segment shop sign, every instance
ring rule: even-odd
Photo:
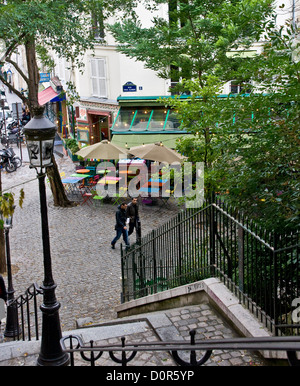
[[[80,107],[79,112],[79,120],[83,121],[87,121],[87,109],[85,108]]]
[[[40,73],[40,83],[49,82],[50,82],[50,73]]]

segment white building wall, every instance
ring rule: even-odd
[[[136,61],[116,51],[116,44],[112,36],[108,34],[105,37],[106,44],[97,44],[94,53],[88,52],[85,57],[85,67],[83,75],[76,71],[76,85],[78,94],[85,98],[92,97],[91,71],[90,58],[104,58],[106,62],[107,78],[107,99],[112,100],[116,100],[118,96],[144,96],[167,95],[170,82],[159,78],[153,70],[145,68],[144,63]],[[145,9],[142,5],[138,5],[137,11],[141,17],[143,27],[151,27],[151,21],[154,16],[167,17],[167,5],[160,6],[157,11],[151,12]],[[131,82],[138,87],[136,92],[123,92],[123,85],[128,82]]]
[[[127,57],[116,51],[116,45],[112,36],[106,34],[105,39],[106,43],[99,42],[96,46],[95,51],[86,53],[85,58],[85,68],[82,74],[75,68],[73,77],[69,74],[62,75],[63,65],[62,61],[57,61],[57,67],[56,71],[63,82],[68,78],[74,81],[78,93],[82,99],[93,98],[92,90],[90,58],[104,58],[106,64],[107,100],[116,100],[118,96],[126,96],[130,97],[135,96],[146,96],[169,95],[169,90],[170,82],[158,77],[154,71],[146,68],[143,63]],[[277,0],[277,12],[278,16],[277,21],[277,25],[284,25],[286,21],[290,19],[295,15],[295,20],[299,13],[300,5],[300,0]],[[139,3],[137,10],[144,27],[149,27],[154,16],[164,17],[168,17],[168,8],[167,4],[161,5],[159,9],[153,12],[148,11]],[[137,88],[136,92],[123,92],[123,86],[128,82],[132,82]],[[222,92],[225,93],[230,93],[230,83],[226,83]],[[252,48],[260,52],[261,48],[260,45],[257,44]],[[282,4],[286,4],[282,9]]]

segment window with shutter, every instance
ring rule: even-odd
[[[92,94],[93,96],[102,97],[107,97],[106,77],[105,64],[105,59],[101,58],[95,58],[91,59],[91,72],[92,90]]]

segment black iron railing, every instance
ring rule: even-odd
[[[12,338],[15,340],[26,340],[39,339],[39,327],[41,324],[41,313],[39,313],[39,305],[41,304],[41,300],[38,295],[42,294],[42,290],[36,284],[32,284],[26,291],[11,302],[8,306],[15,307],[17,308],[16,321],[16,335]]]
[[[165,352],[166,355],[170,355],[176,364],[182,366],[200,366],[206,363],[209,359],[214,350],[236,350],[261,351],[265,350],[278,351],[283,351],[287,353],[288,362],[292,366],[300,366],[300,361],[297,357],[297,351],[300,352],[300,337],[276,337],[254,338],[211,339],[196,341],[195,337],[196,333],[193,329],[190,333],[190,341],[178,341],[138,342],[131,342],[127,343],[125,337],[120,338],[120,343],[107,345],[97,345],[93,340],[88,343],[83,343],[82,339],[78,336],[73,335],[67,336],[61,339],[62,350],[70,354],[70,365],[75,367],[75,358],[78,365],[83,362],[88,362],[92,367],[97,364],[101,365],[101,360],[104,353],[108,353],[110,360],[117,364],[124,366],[132,362],[138,353],[149,352]]]
[[[122,273],[122,302],[127,301],[211,277],[218,277],[239,299],[254,314],[275,334],[295,335],[300,333],[300,324],[293,317],[293,301],[300,298],[300,278],[299,233],[286,235],[275,235],[264,231],[224,205],[211,204],[197,210],[187,210],[180,213],[164,225],[142,238],[139,243],[135,244],[128,250],[121,249]]]

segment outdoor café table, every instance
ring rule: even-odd
[[[85,180],[83,181],[85,186],[86,184],[87,186],[88,182],[87,180],[91,178],[93,178],[93,176],[89,174],[84,174],[75,173],[71,174],[71,177],[77,177],[82,178]]]
[[[128,174],[135,175],[136,173],[136,171],[130,170],[119,170],[119,174]]]
[[[87,174],[91,171],[88,169],[79,169],[75,171],[77,172],[75,173],[83,174]]]
[[[152,193],[159,193],[159,188],[154,188],[142,186],[139,190],[139,192],[143,192],[150,193],[150,197]]]
[[[117,184],[117,182],[123,178],[120,177],[107,176],[103,177],[103,178],[99,180],[98,184],[103,184],[101,185],[110,184]]]
[[[151,178],[150,180],[143,185],[143,187],[148,187],[146,186],[151,187],[149,186],[156,187],[161,187],[169,180],[165,179],[164,180],[160,179],[153,179]]]
[[[62,179],[62,183],[65,184],[67,192],[71,193],[69,194],[74,194],[74,195],[79,193],[78,187],[78,183],[84,179],[84,177],[80,176],[82,177],[69,177]]]
[[[99,170],[95,173],[98,174],[107,174],[111,172],[111,170],[107,169],[103,169]]]
[[[94,176],[87,174],[83,174],[75,173],[70,175],[72,176],[70,177],[80,177],[87,178],[91,178]]]

